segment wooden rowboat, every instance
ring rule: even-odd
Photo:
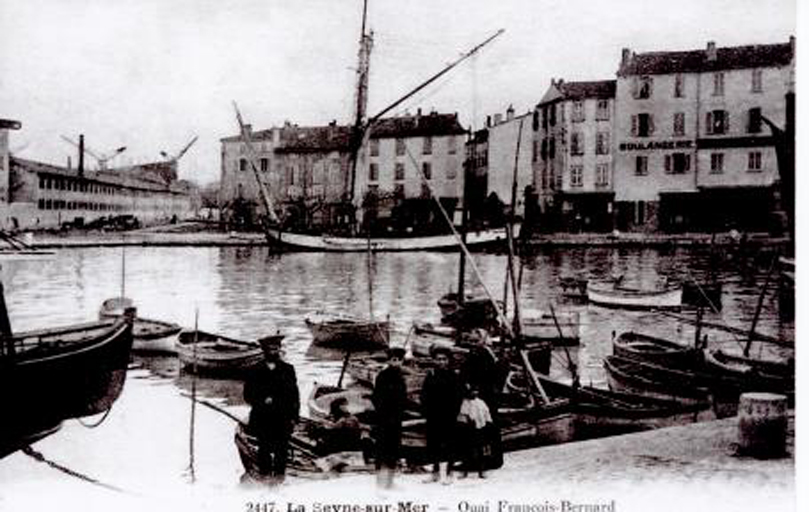
[[[177,324],[158,320],[136,317],[133,324],[133,340],[132,353],[153,353],[176,354],[176,345],[177,337],[183,329]],[[121,316],[125,308],[132,307],[133,301],[126,297],[116,297],[104,300],[99,312],[100,319],[113,319]]]
[[[697,349],[664,339],[629,331],[620,334],[613,339],[612,350],[614,355],[626,358],[648,362],[674,368],[694,368],[698,363],[702,352]]]
[[[224,376],[239,377],[264,362],[264,354],[261,347],[258,343],[250,341],[244,341],[202,331],[184,330],[178,337],[176,347],[179,359],[184,368],[202,374],[214,376]]]
[[[607,307],[634,309],[679,309],[682,304],[682,287],[678,285],[671,286],[658,289],[648,290],[623,286],[617,281],[600,282],[588,281],[587,290],[588,299],[591,303]]]
[[[337,317],[305,319],[306,324],[313,336],[313,345],[323,347],[351,350],[383,349],[388,346],[390,339],[390,321],[379,321],[365,320],[341,316]]]

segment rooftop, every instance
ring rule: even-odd
[[[709,42],[706,48],[701,50],[630,53],[630,49],[624,49],[621,64],[617,72],[618,76],[705,72],[766,67],[778,67],[790,65],[794,56],[794,37],[788,43],[752,45],[729,47],[716,47],[713,42]]]
[[[560,100],[606,99],[610,99],[615,97],[616,85],[616,80],[586,81],[565,82],[561,79],[557,80],[552,79],[550,87],[538,104],[539,105]]]

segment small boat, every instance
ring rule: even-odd
[[[579,301],[587,301],[587,289],[588,279],[585,277],[579,277],[567,276],[559,278],[559,283],[562,290],[562,295],[567,298]]]
[[[462,303],[458,300],[459,296],[456,292],[450,292],[441,297],[437,302],[441,315],[441,322],[452,327],[466,331],[477,328],[483,328],[490,331],[496,331],[500,328],[497,313],[497,309],[487,296],[465,295]],[[500,301],[497,306],[502,310],[503,305]]]
[[[794,359],[787,361],[774,361],[759,359],[732,354],[720,349],[707,349],[703,352],[706,371],[711,371],[720,376],[727,376],[746,380],[746,389],[750,391],[761,391],[785,394],[792,400],[795,392],[795,370]]]
[[[306,318],[305,322],[313,337],[313,345],[322,347],[335,348],[346,350],[357,350],[384,349],[389,345],[390,337],[390,324],[389,320],[381,321],[365,320],[343,316],[336,317],[312,318]]]
[[[135,317],[133,327],[133,343],[132,352],[141,354],[152,353],[176,354],[176,340],[182,329],[178,324],[157,320]],[[100,319],[120,317],[126,307],[133,307],[133,301],[126,297],[116,297],[105,300],[102,304],[99,313]]]
[[[269,240],[291,250],[321,251],[330,252],[391,252],[441,250],[445,251],[458,249],[459,245],[457,237],[453,234],[437,235],[389,237],[375,237],[371,238],[359,236],[355,237],[323,235],[316,235],[288,232],[275,228],[268,228],[266,234]],[[481,248],[505,243],[506,237],[503,228],[467,232],[465,244],[471,248]]]
[[[701,351],[694,348],[664,339],[629,331],[618,335],[612,342],[612,350],[614,355],[635,360],[639,360],[672,368],[694,368],[701,360]]]
[[[132,342],[132,325],[129,319],[121,319],[71,325],[17,333],[0,341],[0,388],[5,389],[3,426],[0,442],[0,456],[6,455],[32,441],[56,431],[63,420],[93,415],[109,410],[120,395],[124,385]]]
[[[360,415],[373,410],[373,405],[371,401],[371,397],[372,393],[371,389],[363,387],[344,388],[320,384],[315,382],[307,402],[310,418],[318,420],[324,420],[329,419],[332,415],[332,405],[335,400],[340,399],[345,399],[347,411],[354,415]]]
[[[602,282],[588,280],[587,289],[588,299],[591,303],[607,307],[634,309],[679,309],[682,305],[682,286],[678,285],[667,286],[659,289],[648,290],[623,286],[620,280]]]
[[[522,315],[522,336],[528,341],[550,341],[555,346],[577,346],[580,341],[580,317],[578,312],[570,311],[568,312],[541,312],[533,313],[527,312]]]
[[[239,377],[250,370],[264,363],[264,354],[260,344],[256,342],[239,340],[198,330],[185,330],[180,333],[176,344],[176,348],[181,364],[190,371],[213,376]],[[284,337],[279,333],[276,337]]]

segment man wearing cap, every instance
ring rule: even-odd
[[[293,428],[298,419],[300,404],[296,375],[294,367],[280,358],[281,336],[274,336],[260,340],[265,357],[265,363],[251,372],[246,379],[244,387],[244,399],[251,407],[247,431],[259,439],[258,462],[259,472],[273,483],[282,483],[287,463],[289,439]]]
[[[431,352],[436,366],[429,370],[420,393],[420,403],[426,422],[426,433],[428,453],[433,461],[433,471],[427,482],[441,481],[444,485],[451,483],[449,470],[451,465],[452,453],[457,418],[460,408],[461,398],[460,382],[458,376],[449,366],[451,353],[447,347],[435,347]]]
[[[403,373],[401,368],[405,353],[403,348],[390,348],[388,352],[388,365],[376,376],[372,397],[372,401],[375,409],[377,454],[376,460],[377,476],[377,484],[386,489],[392,487],[393,481],[393,475],[398,462],[402,430],[402,420],[407,400],[407,392]]]

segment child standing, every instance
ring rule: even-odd
[[[486,427],[492,424],[492,419],[488,406],[478,395],[478,390],[474,387],[467,387],[466,393],[461,405],[459,416],[460,427],[464,433],[465,445],[462,478],[466,476],[469,469],[477,470],[480,478],[485,478],[484,465],[484,456],[487,446],[486,435]]]

